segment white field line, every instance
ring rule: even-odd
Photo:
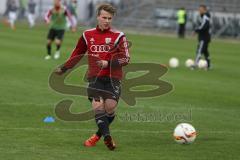
[[[236,108],[232,109],[233,108],[229,109],[229,105],[228,107],[225,108],[227,109],[222,108],[218,108],[214,107],[214,108],[201,107],[197,107],[190,105],[185,105],[187,106],[180,107],[176,107],[160,106],[156,106],[156,110],[157,108],[160,112],[162,108],[163,109],[169,109],[171,111],[176,109],[181,110],[185,109],[187,110],[191,109],[193,111],[223,111],[221,112],[230,111],[240,111],[240,109],[234,109]],[[26,103],[16,102],[4,103],[0,103],[0,105],[8,105],[21,106],[25,107],[23,106],[50,106],[54,107],[57,103],[59,101],[57,101],[53,103],[44,103],[40,104],[36,103]],[[146,108],[144,107],[148,108],[146,106],[142,106],[140,105],[138,106],[133,106],[130,108],[135,108],[137,109],[142,108]],[[172,106],[176,106],[176,103],[173,103]],[[171,105],[171,103],[167,104],[170,105]],[[89,107],[90,109],[90,104]],[[151,108],[152,110],[152,107]]]
[[[35,128],[31,127],[21,128],[8,128],[0,127],[0,130],[9,130],[26,131],[51,131],[70,132],[74,132],[72,131],[79,132],[94,132],[97,130],[91,129],[77,129],[65,128],[67,129],[61,128]],[[112,132],[129,133],[135,133],[152,134],[170,134],[173,132],[171,131],[161,130],[159,131],[153,131],[133,130],[129,130],[113,129]],[[202,131],[198,133],[201,134],[240,134],[240,131]]]

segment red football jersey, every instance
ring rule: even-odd
[[[129,50],[129,44],[123,32],[118,31],[110,28],[102,31],[99,27],[98,27],[84,31],[70,57],[65,64],[63,68],[65,69],[69,69],[73,67],[80,61],[83,56],[87,53],[88,59],[88,78],[95,77],[107,76],[113,78],[122,79],[122,67],[128,64],[130,59]],[[96,62],[100,60],[104,60],[108,61],[108,67],[103,69],[98,66]]]

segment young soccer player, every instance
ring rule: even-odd
[[[98,24],[96,28],[91,29],[84,31],[70,57],[67,61],[62,67],[57,69],[55,72],[60,75],[77,64],[86,53],[88,57],[88,79],[89,83],[88,90],[88,97],[91,102],[93,110],[94,110],[96,123],[98,128],[97,132],[84,142],[84,146],[89,147],[95,146],[98,141],[103,137],[104,143],[110,150],[114,150],[116,146],[112,138],[109,127],[113,121],[115,116],[115,111],[117,106],[121,91],[122,67],[128,64],[130,59],[127,40],[125,35],[123,32],[112,29],[111,24],[114,16],[116,12],[116,10],[112,5],[108,4],[103,4],[98,7],[97,12],[97,20]]]
[[[64,7],[62,6],[61,1],[62,0],[54,0],[54,7],[47,12],[45,16],[45,22],[48,24],[50,24],[50,27],[47,38],[47,56],[44,58],[47,60],[51,59],[51,46],[53,41],[55,40],[56,46],[56,51],[54,57],[56,59],[58,59],[60,56],[60,50],[64,35],[64,34],[66,27],[67,22],[66,19],[67,16],[72,24],[72,20],[71,15],[68,10]]]

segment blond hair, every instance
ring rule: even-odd
[[[115,15],[117,10],[115,10],[117,9],[110,4],[106,3],[103,4],[100,4],[97,9],[97,15],[99,16],[100,15],[102,10],[103,10],[109,13],[114,16]]]

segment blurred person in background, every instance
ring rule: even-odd
[[[30,28],[34,27],[35,25],[35,17],[36,19],[35,14],[36,2],[33,0],[29,0],[28,5],[28,16],[27,16]]]
[[[56,47],[56,51],[54,55],[54,59],[58,59],[60,56],[60,50],[67,24],[67,22],[66,18],[68,18],[70,21],[73,28],[77,27],[73,25],[72,17],[70,12],[62,5],[61,0],[54,0],[54,6],[49,10],[48,11],[45,16],[45,22],[50,25],[49,31],[47,37],[47,46],[46,44],[47,50],[47,56],[45,56],[45,60],[47,60],[51,59],[51,46],[53,41],[55,40]]]
[[[19,11],[19,18],[22,19],[25,17],[25,14],[27,6],[27,0],[19,0],[19,6],[20,4]]]
[[[195,64],[193,67],[193,69],[197,66],[199,61],[201,58],[202,54],[204,55],[205,59],[207,62],[207,69],[209,70],[211,66],[210,59],[210,54],[208,48],[211,41],[211,26],[210,19],[211,17],[206,5],[200,5],[198,10],[200,15],[200,19],[194,32],[193,31],[193,35],[198,34],[198,45],[196,53]]]
[[[76,27],[74,26],[77,26],[77,0],[71,0],[67,6],[68,11],[71,13],[72,19],[72,24],[73,22],[72,26],[70,21],[69,20],[68,18],[67,20],[67,27],[72,29],[72,31],[76,31]]]
[[[89,4],[88,2],[88,13],[89,11],[88,15],[88,19],[91,19],[94,15],[94,7],[93,0],[90,0]]]
[[[6,19],[4,19],[4,23],[9,26],[12,27],[10,28],[14,30],[16,29],[15,24],[16,19],[17,21],[17,14],[18,8],[17,4],[15,0],[8,0],[7,3],[7,7],[5,13],[4,13],[6,17]]]
[[[184,38],[185,36],[185,31],[187,20],[187,13],[184,7],[183,7],[179,9],[177,13],[177,17],[178,29],[178,37],[180,38]]]

